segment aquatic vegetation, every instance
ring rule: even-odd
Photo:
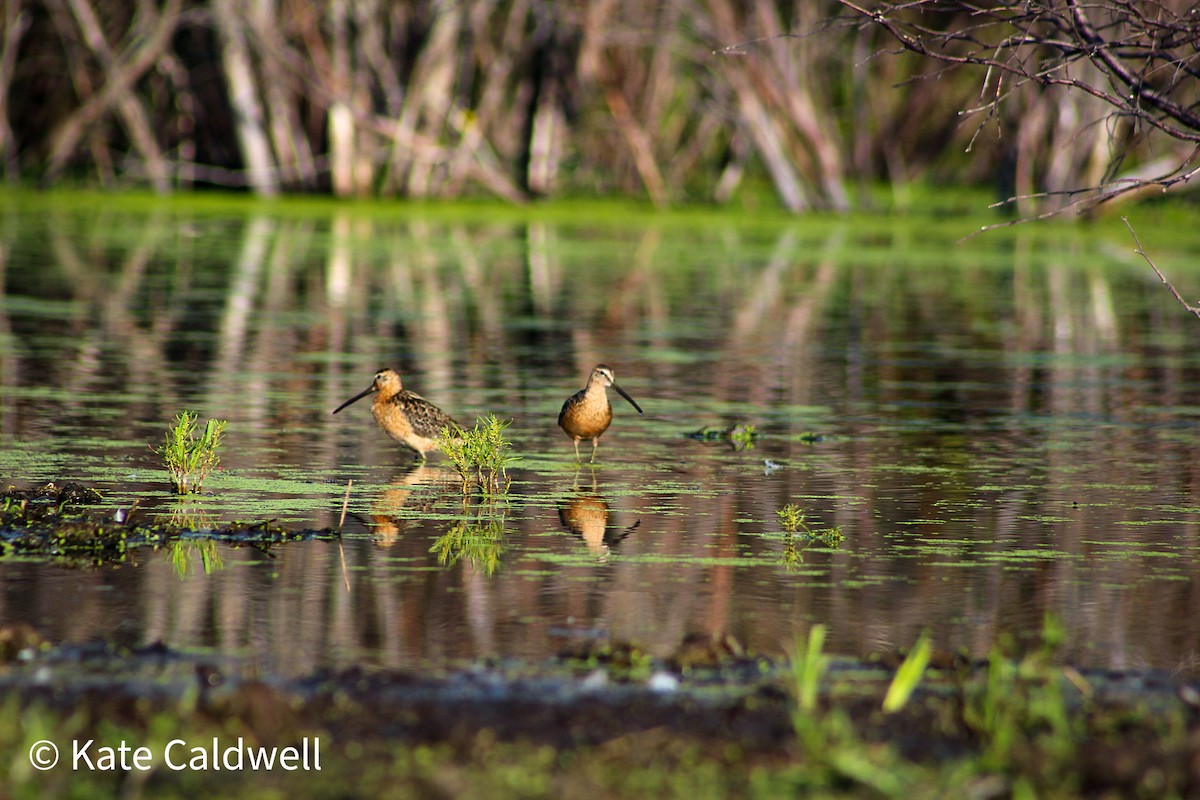
[[[171,511],[167,519],[167,525],[183,530],[201,531],[215,528],[216,524],[211,514],[199,506],[189,503],[185,500],[181,500],[181,502],[171,507]]]
[[[797,542],[795,537],[789,534],[784,544],[784,548],[780,558],[780,562],[786,570],[791,571],[798,570],[804,563],[802,549]]]
[[[194,566],[198,562],[205,575],[210,575],[224,567],[223,562],[217,548],[216,540],[194,540],[188,541],[176,540],[169,543],[170,558],[172,567],[177,575],[182,578],[192,573]]]
[[[786,532],[791,533],[796,532],[803,521],[804,515],[798,506],[792,503],[788,503],[776,512]]]
[[[932,647],[929,633],[924,631],[894,676],[885,696],[882,707],[884,712],[893,713],[903,709],[922,678],[931,658]]]
[[[984,768],[1001,769],[1019,759],[1023,760],[1035,753],[1047,753],[1041,777],[1059,783],[1073,783],[1071,764],[1086,734],[1084,720],[1069,707],[1081,696],[1086,700],[1092,692],[1084,679],[1072,667],[1055,665],[1055,654],[1062,641],[1063,630],[1054,615],[1046,615],[1043,625],[1041,646],[1019,660],[1011,658],[1012,641],[1003,636],[992,648],[982,677],[964,683],[962,694],[964,701],[962,717],[966,726],[981,738],[982,748],[980,758]]]
[[[755,426],[747,423],[734,423],[727,426],[706,426],[685,435],[689,438],[706,442],[727,442],[733,450],[740,451],[753,449],[757,434]]]
[[[951,666],[935,666],[930,636],[923,632],[889,682],[882,704],[887,729],[882,740],[870,732],[882,723],[876,715],[858,719],[851,710],[872,699],[865,678],[830,679],[830,659],[823,654],[824,629],[814,625],[806,639],[797,642],[790,664],[793,727],[804,748],[804,785],[830,786],[849,781],[890,797],[910,796],[918,787],[994,784],[1008,794],[1034,796],[1076,796],[1083,786],[1145,787],[1150,779],[1156,796],[1174,795],[1187,780],[1184,769],[1163,768],[1187,751],[1183,703],[1169,710],[1151,702],[1131,683],[1120,689],[1122,678],[1106,684],[1109,692],[1102,701],[1091,678],[1055,658],[1065,632],[1056,618],[1048,614],[1043,623],[1040,646],[1020,658],[1013,657],[1013,640],[1001,636],[981,666],[955,660]],[[1130,736],[1134,728],[1151,745],[1153,768],[1137,757],[1111,761],[1088,754],[1121,752],[1133,746]],[[822,678],[826,684],[827,706],[819,702]]]
[[[511,483],[506,469],[512,463],[511,444],[505,437],[505,431],[511,424],[511,420],[503,421],[491,414],[477,419],[473,429],[453,430],[443,426],[438,439],[439,447],[450,460],[462,479],[462,492],[469,495],[473,486],[478,486],[485,496],[507,494]]]
[[[734,426],[734,427],[727,432],[728,438],[733,445],[735,450],[744,450],[753,449],[755,440],[757,436],[755,425],[745,424]]]
[[[197,531],[180,523],[194,523],[195,518],[173,514],[167,522],[155,522],[135,516],[136,502],[124,508],[88,508],[98,505],[103,498],[94,488],[66,482],[60,487],[50,483],[38,488],[25,490],[12,489],[0,494],[0,554],[47,558],[66,564],[99,566],[129,561],[139,548],[154,550],[177,542],[179,535]],[[220,567],[213,548],[205,552],[212,542],[221,541],[266,550],[277,543],[337,536],[333,530],[287,529],[270,519],[251,522],[235,522],[219,526],[205,526],[202,539],[192,543],[207,571]]]
[[[202,491],[203,481],[219,464],[218,450],[227,421],[210,419],[205,425],[202,435],[197,439],[198,414],[184,410],[176,418],[175,423],[166,433],[164,445],[154,451],[162,457],[179,495]]]
[[[52,482],[36,488],[24,490],[10,489],[3,493],[3,505],[0,509],[0,527],[5,533],[0,539],[6,549],[19,553],[39,552],[71,560],[81,560],[92,563],[124,561],[127,548],[127,527],[116,521],[114,514],[89,513],[79,506],[95,505],[103,499],[101,494],[93,488],[66,482],[60,487]]]
[[[478,570],[487,576],[493,575],[499,567],[501,554],[504,548],[504,520],[502,516],[489,515],[481,519],[458,521],[443,535],[435,540],[428,551],[436,555],[439,564],[449,567],[465,558]]]
[[[556,657],[558,662],[577,674],[592,675],[597,670],[603,670],[606,680],[621,683],[645,681],[651,677],[656,666],[653,656],[633,642],[622,640],[613,641],[585,639],[568,645],[559,651]]]
[[[799,506],[793,503],[789,503],[776,512],[786,533],[793,536],[798,534],[809,540],[816,540],[828,547],[838,547],[845,539],[840,526],[827,528],[823,528],[812,525],[807,521],[806,515]]]
[[[790,685],[793,696],[792,724],[796,735],[803,747],[805,756],[803,785],[828,789],[847,782],[865,786],[886,797],[909,797],[916,784],[914,769],[902,761],[892,747],[872,747],[859,735],[846,709],[834,706],[823,712],[819,704],[821,684],[829,672],[830,658],[824,654],[825,626],[818,624],[811,627],[806,642],[797,642],[790,661],[791,670]]]
[[[825,635],[825,625],[817,624],[810,628],[807,641],[802,648],[798,642],[791,659],[792,680],[798,711],[806,715],[815,711],[817,707],[817,699],[820,683],[828,668],[828,657],[823,654]]]

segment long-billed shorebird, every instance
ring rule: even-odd
[[[592,462],[594,462],[600,436],[608,429],[613,418],[613,411],[605,389],[611,386],[641,414],[642,410],[629,394],[616,384],[612,369],[602,363],[592,370],[585,388],[574,394],[565,401],[558,417],[558,424],[567,435],[573,439],[577,460],[581,460],[578,447],[579,441],[591,439],[592,445]]]
[[[421,459],[425,459],[427,453],[438,448],[437,438],[444,427],[452,431],[462,430],[460,426],[442,410],[418,394],[404,389],[399,374],[391,369],[383,369],[376,373],[370,387],[344,402],[331,413],[336,414],[369,394],[376,393],[372,403],[372,414],[380,428],[396,441],[416,452]]]

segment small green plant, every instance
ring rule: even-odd
[[[894,713],[903,709],[922,678],[931,658],[932,646],[928,631],[923,631],[916,643],[897,671],[887,691],[882,706],[884,713]]]
[[[809,716],[817,710],[817,700],[820,683],[828,667],[828,657],[823,654],[825,635],[825,627],[821,624],[815,624],[810,628],[807,642],[802,645],[798,642],[791,659],[792,676],[798,711]]]
[[[728,437],[735,450],[739,451],[753,449],[755,440],[757,436],[755,426],[750,424],[743,424],[735,426],[728,431]]]
[[[757,435],[755,426],[747,423],[733,423],[733,424],[721,427],[713,426],[705,426],[696,431],[686,434],[690,438],[708,442],[715,442],[722,441],[726,442],[736,451],[753,449]]]
[[[789,503],[776,512],[786,532],[791,533],[795,533],[804,522],[804,515],[800,508],[795,504]]]
[[[967,681],[962,688],[964,722],[979,736],[982,744],[981,763],[986,769],[1000,769],[1031,753],[1046,754],[1049,766],[1041,778],[1067,782],[1073,777],[1068,765],[1075,763],[1078,748],[1085,738],[1085,718],[1070,713],[1068,696],[1078,694],[1081,681],[1072,669],[1057,665],[1056,652],[1062,641],[1063,629],[1055,616],[1044,617],[1041,645],[1018,660],[1013,657],[1015,646],[1011,637],[1004,636],[992,647],[983,677]]]
[[[776,512],[786,533],[794,535],[798,534],[813,540],[818,540],[828,547],[838,547],[844,540],[840,526],[829,528],[820,528],[810,525],[806,520],[806,516],[800,507],[793,503],[789,503]]]
[[[491,414],[478,418],[473,430],[452,430],[444,426],[439,435],[439,448],[449,458],[461,477],[463,493],[470,494],[473,485],[478,486],[485,495],[492,496],[507,493],[511,482],[506,470],[511,461],[511,444],[505,439],[505,431],[512,421],[502,421]]]
[[[828,710],[822,710],[818,701],[820,685],[829,672],[831,658],[824,653],[825,625],[816,624],[811,627],[806,641],[797,640],[790,659],[792,693],[794,697],[792,716],[793,728],[802,747],[809,770],[808,782],[812,788],[829,789],[843,787],[848,782],[870,788],[877,796],[903,798],[914,796],[915,772],[897,757],[896,751],[888,746],[878,747],[867,744],[856,732],[850,716],[835,703]]]
[[[162,457],[179,494],[197,493],[202,491],[203,481],[219,464],[218,448],[227,421],[212,419],[207,422],[200,437],[196,437],[198,414],[184,410],[177,416],[174,424],[167,432],[163,446],[154,451]]]

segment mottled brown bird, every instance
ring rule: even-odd
[[[370,387],[344,402],[331,413],[335,414],[371,393],[376,393],[372,405],[372,414],[380,428],[396,441],[416,452],[421,459],[425,459],[427,453],[438,448],[437,438],[444,426],[452,431],[461,430],[460,426],[442,410],[419,395],[403,388],[399,374],[391,369],[384,369],[377,372]]]
[[[577,444],[582,440],[591,440],[593,449],[591,461],[594,462],[600,436],[609,428],[613,417],[612,408],[605,390],[611,386],[641,414],[642,410],[629,394],[616,384],[614,374],[610,367],[600,364],[592,370],[585,388],[574,394],[564,402],[558,418],[558,424],[567,435],[573,439],[577,460],[581,460]]]

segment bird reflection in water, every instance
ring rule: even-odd
[[[640,525],[640,518],[631,525],[622,529],[610,527],[609,521],[610,513],[609,506],[597,490],[595,474],[593,472],[591,489],[582,489],[576,484],[571,495],[559,503],[558,510],[560,521],[570,532],[581,538],[590,552],[601,560],[607,558],[613,548]]]
[[[390,547],[402,536],[412,516],[430,514],[436,505],[446,497],[456,493],[456,488],[460,481],[456,472],[446,467],[429,465],[425,462],[417,462],[413,467],[397,476],[388,487],[371,505],[370,516],[373,542],[380,547]]]

